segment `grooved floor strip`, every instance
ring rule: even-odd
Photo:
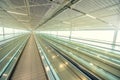
[[[40,57],[38,52],[37,47],[35,43],[35,41],[33,35],[32,35],[29,40],[25,48],[19,61],[18,62],[18,63],[14,72],[11,78],[11,80],[47,80],[44,70],[42,64]]]

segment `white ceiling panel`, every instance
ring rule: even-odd
[[[71,2],[69,5],[66,5],[67,3],[71,1],[72,0],[53,0],[53,2],[52,2],[49,0],[0,0],[0,21],[2,24],[3,25],[7,27],[12,27],[33,29],[46,30],[70,30],[71,28],[71,24],[73,30],[80,29],[115,29],[115,28],[120,26],[120,0],[80,0],[76,3],[71,6],[68,6],[72,4]],[[59,11],[60,10],[62,11]],[[58,14],[55,14],[56,13]],[[109,25],[110,24],[112,25]]]

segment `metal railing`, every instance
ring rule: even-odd
[[[118,53],[119,51],[120,53],[120,50],[116,49],[115,48],[116,47],[120,47],[120,45],[118,44],[112,44],[112,43],[105,41],[91,40],[89,39],[77,38],[72,37],[70,40],[69,37],[65,36],[58,35],[57,37],[60,38],[62,38],[76,42],[79,42],[81,44],[85,44],[89,46],[96,47],[102,49],[107,50]],[[50,36],[56,37],[56,35],[52,35],[46,34]],[[110,47],[100,46],[102,45],[111,46]],[[99,45],[95,45],[95,44],[99,44]],[[115,46],[113,49],[113,45]],[[93,43],[90,43],[91,42]],[[100,45],[100,44],[101,44],[101,45]]]
[[[16,37],[25,36],[20,34],[19,35],[13,36],[6,39],[0,40],[0,45],[1,45],[12,40],[18,38]]]
[[[45,68],[47,75],[49,79],[50,80],[60,80],[59,76],[57,74],[49,61],[46,55],[46,54],[42,48],[36,37],[35,36],[35,41],[36,41],[39,52],[41,56],[44,56],[44,60],[42,59],[43,64]]]
[[[25,47],[27,40],[29,39],[29,36],[24,40],[24,42],[23,41],[21,45],[20,44],[18,44],[19,45],[13,48],[6,56],[0,60],[0,64],[8,55],[11,54],[12,51],[17,48],[17,50],[15,51],[14,55],[10,59],[4,67],[0,73],[0,80],[8,80],[10,76],[13,69],[13,70],[16,64],[16,62],[18,61],[19,57],[21,55],[21,52],[22,52],[23,48]],[[20,45],[20,46],[19,46]],[[18,47],[18,48],[17,47]]]

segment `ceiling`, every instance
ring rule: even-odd
[[[73,30],[92,29],[120,29],[120,0],[0,0],[0,26],[16,28],[32,30]]]

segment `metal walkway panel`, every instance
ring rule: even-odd
[[[16,68],[11,78],[11,80],[47,80],[46,74],[43,67],[39,54],[38,50],[37,49],[37,45],[36,47],[35,41],[33,35],[32,35],[29,40],[24,50],[20,59],[17,64]]]

